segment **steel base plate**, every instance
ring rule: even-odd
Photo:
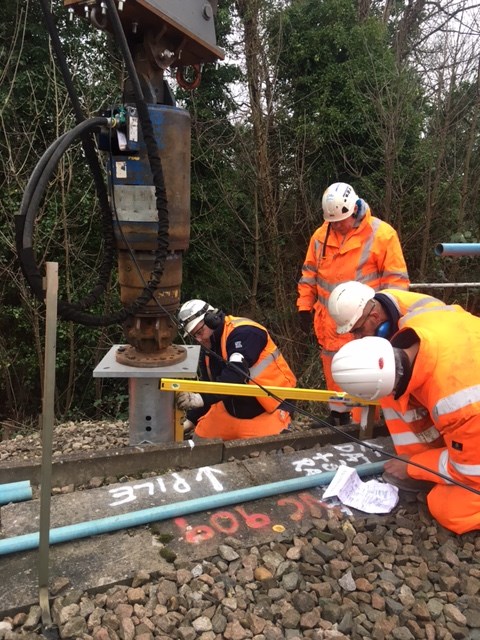
[[[139,362],[133,367],[130,360],[127,365],[118,361],[117,353],[125,354],[130,345],[114,345],[104,357],[94,370],[93,376],[105,378],[127,378],[129,391],[129,422],[130,436],[129,441],[131,446],[146,443],[157,444],[175,441],[175,421],[174,392],[159,392],[159,379],[164,378],[196,378],[197,370],[200,351],[200,345],[174,346],[186,354],[179,364],[174,364],[170,361],[164,364]]]
[[[116,360],[121,364],[136,367],[144,367],[148,368],[170,366],[183,362],[187,356],[187,352],[184,347],[177,345],[171,345],[164,350],[152,353],[146,353],[140,352],[130,345],[118,347],[116,354]]]

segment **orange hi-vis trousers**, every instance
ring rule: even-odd
[[[271,413],[265,412],[251,419],[242,419],[231,416],[226,410],[223,402],[218,402],[213,405],[205,415],[200,418],[195,429],[195,435],[204,438],[219,438],[223,440],[243,439],[259,437],[278,434],[289,427],[291,420],[290,414],[286,411],[277,409]]]

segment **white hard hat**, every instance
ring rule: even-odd
[[[375,294],[374,289],[369,286],[357,281],[349,281],[336,286],[332,292],[328,300],[328,311],[330,315],[336,323],[336,330],[338,334],[344,334],[349,332],[360,318],[364,311],[367,302],[373,298]]]
[[[324,220],[328,222],[342,221],[352,215],[355,211],[355,207],[358,197],[352,187],[345,183],[340,182],[331,184],[325,191],[322,198],[322,207]]]
[[[389,395],[394,390],[396,373],[394,350],[388,339],[371,336],[348,342],[333,357],[331,369],[334,381],[347,393],[365,400],[375,400]]]
[[[181,307],[178,313],[178,322],[180,327],[184,332],[185,337],[190,334],[197,324],[201,322],[207,312],[215,311],[213,307],[204,301],[199,299],[193,299],[184,303]]]

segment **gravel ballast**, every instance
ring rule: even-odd
[[[141,572],[134,576],[130,584],[114,586],[103,593],[87,593],[74,590],[65,577],[53,577],[50,592],[53,597],[52,613],[60,637],[99,640],[242,640],[247,637],[256,640],[298,639],[413,640],[480,639],[480,540],[475,533],[458,536],[442,528],[429,516],[424,494],[405,494],[396,509],[387,516],[341,517],[333,515],[313,519],[296,534],[268,544],[246,548],[236,538],[225,538],[214,556],[198,561],[173,560],[167,569],[155,574]],[[95,447],[112,448],[128,445],[128,427],[124,422],[108,423],[69,423],[56,428],[54,447],[57,455]],[[0,640],[16,640],[42,637],[40,608],[36,605],[29,610],[0,620]],[[0,460],[30,460],[41,455],[41,448],[32,435],[0,443]]]

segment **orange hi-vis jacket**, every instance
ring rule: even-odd
[[[411,291],[405,291],[397,289],[392,289],[388,288],[381,291],[382,295],[388,296],[400,314],[399,328],[403,327],[406,323],[411,323],[415,317],[429,311],[444,310],[447,306],[444,302],[432,296]],[[460,309],[462,308],[455,305],[455,308]]]
[[[392,339],[393,346],[402,347],[408,331],[413,329],[419,340],[419,350],[413,366],[412,374],[406,390],[396,401],[391,395],[381,400],[382,407],[392,408],[402,413],[414,402],[427,409],[437,429],[444,439],[445,446],[430,449],[412,456],[410,460],[474,488],[480,492],[480,319],[455,305],[429,313],[417,314],[413,320],[407,316],[402,319],[402,328]],[[480,528],[480,496],[422,469],[408,464],[408,474],[415,478],[439,483],[429,493],[427,499],[430,512],[442,525],[460,534]]]
[[[249,370],[249,374],[253,381],[249,381],[249,385],[257,383],[263,386],[271,386],[296,387],[296,378],[280,351],[272,339],[267,330],[267,344],[256,362]],[[245,318],[230,316],[225,316],[224,330],[221,337],[221,348],[222,356],[225,360],[229,360],[226,347],[228,337],[233,330],[240,326],[244,325],[255,326],[265,330],[263,326],[249,319]],[[278,400],[270,397],[264,397],[258,396],[258,401],[264,408],[267,412],[271,413],[277,409],[280,403]]]
[[[227,411],[223,402],[217,402],[212,405],[206,414],[199,418],[195,431],[196,435],[205,438],[219,438],[223,440],[242,439],[272,435],[276,435],[288,428],[291,422],[290,413],[280,408],[280,402],[270,397],[260,397],[256,398],[266,411],[252,418],[244,419],[233,416]],[[250,319],[230,316],[225,316],[224,327],[220,344],[222,357],[228,361],[227,344],[227,338],[234,329],[242,325],[256,326],[267,332],[267,343],[258,359],[249,370],[250,377],[256,382],[263,386],[273,386],[296,387],[296,378],[279,350],[264,327]]]
[[[427,409],[412,398],[404,413],[402,413],[392,408],[383,408],[383,414],[397,454],[410,456],[435,447],[443,446],[444,442],[442,436],[434,425]],[[418,317],[418,322],[423,322],[423,314],[443,310],[448,307],[444,302],[434,297],[409,291],[405,291],[394,289],[384,289],[381,294],[388,297],[398,311],[400,317],[399,327],[414,327]]]
[[[297,306],[299,310],[315,311],[314,326],[317,339],[323,350],[332,356],[339,348],[352,339],[351,334],[337,335],[335,323],[328,313],[327,304],[330,293],[338,284],[351,280],[363,282],[378,291],[388,288],[408,289],[409,283],[408,272],[397,233],[391,225],[373,216],[366,204],[366,212],[358,227],[354,227],[346,236],[337,235],[332,226],[326,240],[328,223],[325,223],[315,231],[311,238],[302,269],[302,276],[299,280]]]

